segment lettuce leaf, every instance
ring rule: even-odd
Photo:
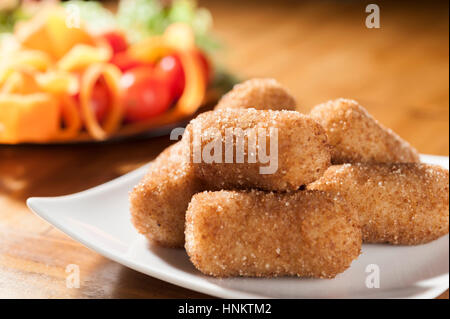
[[[117,15],[118,26],[125,31],[132,42],[138,41],[148,36],[162,34],[167,26],[175,22],[182,22],[188,24],[193,28],[196,38],[197,43],[203,50],[210,51],[220,47],[219,43],[210,32],[212,25],[212,18],[210,12],[204,8],[198,8],[195,0],[172,0],[169,5],[163,5],[161,1],[157,0],[121,0],[119,4]]]
[[[117,22],[115,17],[113,13],[109,10],[102,6],[99,2],[93,1],[72,0],[62,3],[63,7],[69,12],[73,9],[72,14],[79,14],[81,19],[86,25],[88,31],[94,34],[98,34],[103,33],[107,31],[112,30],[117,28]]]

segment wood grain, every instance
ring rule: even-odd
[[[412,3],[381,3],[381,29],[368,29],[364,27],[365,12],[363,3],[330,1],[316,2],[232,1],[203,1],[202,4],[210,8],[215,19],[215,30],[228,46],[217,58],[242,77],[265,76],[275,77],[292,91],[300,103],[302,110],[307,110],[317,103],[336,97],[349,97],[359,100],[374,116],[413,144],[420,152],[449,156],[449,51],[449,33],[448,4],[436,4],[428,6]],[[97,145],[0,147],[0,298],[191,298],[207,296],[160,281],[134,271],[100,256],[79,244],[35,216],[25,207],[25,199],[31,196],[51,196],[67,194],[83,190],[115,178],[145,163],[155,157],[170,142],[166,136],[158,138]],[[72,263],[80,265],[82,282],[80,289],[67,289],[65,285],[65,266]],[[449,298],[448,291],[439,298]]]

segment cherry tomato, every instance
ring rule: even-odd
[[[109,90],[103,77],[101,77],[94,86],[91,97],[90,105],[96,117],[97,121],[101,123],[105,119],[110,107],[110,103],[112,102],[111,96]],[[80,101],[80,97],[78,92],[73,98],[79,103]]]
[[[163,57],[156,66],[156,72],[158,72],[161,77],[163,77],[170,87],[170,91],[173,99],[178,99],[182,94],[184,90],[185,84],[185,75],[180,58],[174,54]]]
[[[103,77],[101,77],[97,82],[94,87],[92,93],[91,100],[90,104],[98,121],[101,122],[105,119],[110,107],[110,104],[112,101],[109,90],[107,86]]]
[[[118,31],[110,31],[110,32],[103,33],[101,37],[106,40],[111,47],[114,55],[127,50],[128,46],[125,36],[120,32]]]
[[[120,82],[121,90],[121,100],[125,108],[125,120],[128,122],[135,122],[145,120],[160,114],[167,110],[171,106],[172,98],[170,88],[165,80],[159,75],[152,68],[143,66],[135,68],[125,73],[122,77]]]
[[[125,72],[131,69],[142,66],[153,66],[153,64],[149,63],[148,62],[144,63],[133,58],[126,52],[122,52],[113,56],[111,60],[111,63],[115,65],[123,72]]]

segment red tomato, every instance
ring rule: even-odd
[[[180,59],[177,55],[169,55],[162,58],[158,63],[156,67],[156,72],[162,77],[163,77],[170,87],[170,91],[173,99],[178,99],[182,94],[184,90],[185,84],[185,76],[183,68]]]
[[[90,104],[98,121],[101,122],[105,119],[110,107],[110,103],[112,102],[109,90],[107,86],[103,77],[101,77],[97,82],[93,89],[91,98],[91,102]]]
[[[167,110],[170,106],[172,101],[170,88],[162,77],[155,73],[152,68],[146,67],[137,67],[125,73],[122,77],[120,82],[121,88],[121,100],[125,108],[125,120],[129,122],[135,122],[145,120],[160,114]]]
[[[105,119],[110,107],[110,103],[112,102],[111,96],[108,88],[103,77],[101,77],[96,83],[93,89],[90,102],[90,105],[98,122],[102,122]],[[79,92],[74,97],[78,104],[80,100]]]
[[[115,65],[123,72],[125,72],[136,67],[143,66],[154,66],[150,63],[144,63],[133,58],[129,56],[130,55],[126,52],[122,52],[113,56],[111,60],[111,63]]]
[[[125,37],[121,32],[117,31],[110,31],[110,32],[103,33],[101,37],[106,40],[111,47],[114,55],[118,53],[126,51],[128,47],[128,45]]]

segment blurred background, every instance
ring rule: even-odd
[[[339,97],[355,98],[370,111],[380,122],[393,129],[423,153],[448,155],[448,99],[449,74],[448,59],[448,2],[379,2],[381,17],[381,29],[367,29],[364,24],[367,15],[364,11],[366,3],[358,1],[338,1],[284,2],[276,4],[272,1],[206,1],[214,17],[215,29],[228,46],[226,61],[229,67],[244,77],[261,76],[274,77],[289,88],[298,100],[301,108],[308,110],[315,105],[326,100]]]
[[[378,120],[408,141],[422,153],[449,156],[449,10],[447,1],[376,1],[380,8],[380,28],[367,29],[365,22],[368,14],[365,10],[368,3],[360,1],[288,1],[210,0],[197,2],[199,6],[209,10],[213,23],[211,32],[220,44],[220,48],[211,52],[212,59],[235,78],[273,77],[287,87],[298,100],[299,111],[306,112],[316,104],[339,97],[356,99]],[[31,196],[56,196],[80,191],[110,180],[142,165],[155,157],[170,142],[167,136],[126,140],[97,144],[44,145],[0,145],[0,297],[204,297],[198,294],[137,273],[91,252],[36,217],[25,207],[25,199]],[[75,260],[82,264],[84,285],[79,290],[66,290],[64,284],[65,266]],[[102,1],[112,12],[117,9],[116,1]],[[1,6],[8,1],[0,0]],[[448,298],[448,292],[442,296]]]

